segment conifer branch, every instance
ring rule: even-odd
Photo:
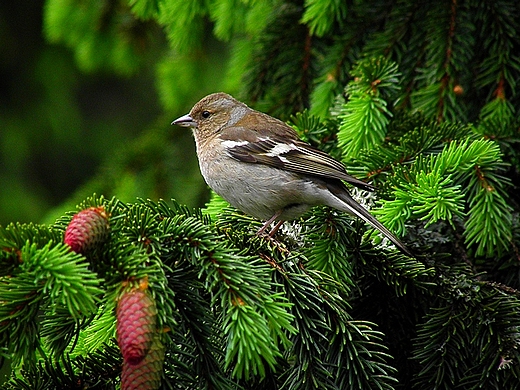
[[[205,209],[193,209],[171,202],[139,199],[128,203],[93,195],[50,225],[12,223],[0,228],[0,352],[3,371],[11,375],[0,386],[6,389],[118,388],[128,381],[128,353],[119,351],[116,328],[118,302],[125,291],[146,290],[147,301],[157,309],[146,333],[145,359],[156,360],[154,387],[173,388],[240,390],[266,388],[279,389],[516,388],[520,377],[519,331],[520,327],[519,195],[516,186],[520,169],[519,137],[520,5],[514,0],[466,2],[452,0],[428,4],[411,0],[358,2],[332,0],[278,1],[194,0],[136,0],[113,2],[46,0],[43,24],[47,41],[69,47],[81,71],[131,75],[141,70],[154,75],[164,112],[176,112],[202,97],[197,89],[229,92],[255,108],[290,122],[303,140],[347,163],[348,174],[373,182],[377,192],[352,194],[390,229],[400,235],[417,256],[413,259],[388,248],[357,219],[324,207],[314,207],[299,220],[286,222],[274,238],[255,236],[262,222],[238,212],[215,194]],[[184,201],[201,198],[190,179],[178,179],[172,160],[186,161],[183,148],[172,147],[172,130],[159,125],[118,154],[109,169],[104,170],[93,186],[128,200],[136,195],[119,184],[130,176],[143,197],[164,194]],[[94,235],[74,235],[79,241],[66,239],[68,228],[79,220]],[[75,112],[74,99],[67,99],[68,112]],[[152,169],[143,168],[151,157]]]

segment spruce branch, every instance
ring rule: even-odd
[[[60,244],[54,246],[50,243],[39,250],[36,244],[26,245],[22,250],[22,264],[19,271],[27,273],[38,287],[40,293],[48,296],[52,302],[65,306],[73,318],[78,318],[95,313],[97,309],[96,303],[103,291],[98,287],[102,282],[95,273],[89,270],[84,257],[71,252],[68,246]]]
[[[45,337],[52,351],[59,354],[69,345],[66,341],[72,341],[77,335],[79,323],[97,311],[97,304],[103,291],[99,288],[101,281],[96,274],[89,270],[83,256],[70,252],[68,246],[62,244],[54,245],[50,242],[40,249],[37,244],[26,244],[20,251],[21,264],[15,271],[12,277],[3,279],[0,284],[2,298],[0,308],[0,333],[3,342],[13,356],[16,363],[22,358],[34,365],[37,351],[44,353],[40,344],[40,337]],[[46,307],[46,319],[40,326],[39,312]],[[65,339],[58,338],[54,332],[62,333]],[[59,325],[50,331],[49,325]]]
[[[159,2],[159,13],[158,22],[164,26],[168,37],[169,43],[173,49],[181,53],[193,51],[198,48],[202,39],[205,20],[204,18],[208,13],[206,1],[202,0],[191,2],[188,8],[183,0],[168,0]]]
[[[78,344],[78,348],[70,353],[75,356],[82,356],[102,349],[103,344],[111,344],[115,340],[116,332],[115,301],[109,301],[111,307],[100,306],[97,313],[96,312],[95,320],[87,324],[79,335]]]
[[[439,121],[448,120],[466,120],[463,102],[457,99],[457,91],[464,89],[459,83],[459,74],[469,67],[473,57],[474,43],[472,32],[474,25],[471,21],[472,12],[471,7],[454,2],[436,3],[436,4],[429,8],[426,27],[428,40],[425,50],[426,55],[424,67],[420,69],[421,87],[411,94],[412,107],[423,112],[426,116],[433,117]],[[459,35],[465,38],[458,40]]]
[[[13,377],[8,382],[3,385],[2,389],[24,389],[28,390],[33,389],[55,389],[58,385],[64,388],[76,388],[83,384],[83,380],[75,372],[71,359],[67,356],[57,362],[57,364],[52,364],[49,362],[40,362],[37,366],[31,367],[24,365],[20,371],[19,377]]]
[[[389,253],[382,258],[379,251],[372,250],[363,255],[358,267],[363,267],[367,275],[371,275],[381,282],[393,288],[396,297],[402,297],[406,295],[410,287],[416,287],[427,293],[436,284],[432,280],[436,271],[432,267],[428,266],[422,262],[403,255],[397,252]]]
[[[407,1],[397,1],[390,10],[385,20],[384,28],[375,31],[368,39],[363,49],[363,51],[366,57],[376,57],[383,56],[387,58],[391,58],[407,65],[409,61],[417,61],[412,55],[409,59],[403,57],[402,49],[406,44],[410,44],[410,40],[423,38],[423,32],[419,29],[414,29],[416,21],[423,17],[425,10],[420,3]],[[405,66],[404,69],[409,69],[409,66]]]
[[[214,192],[212,190],[210,201],[205,205],[206,207],[201,211],[206,215],[208,215],[210,219],[215,220],[222,214],[225,208],[229,208],[230,206],[228,202]]]
[[[421,364],[416,377],[416,387],[420,388],[434,386],[440,388],[454,386],[473,388],[483,386],[487,388],[499,389],[502,383],[513,381],[516,375],[514,371],[502,373],[495,369],[489,372],[489,363],[498,369],[504,359],[519,362],[520,356],[513,345],[518,344],[520,323],[513,313],[519,306],[518,300],[506,295],[493,286],[459,275],[458,277],[450,276],[441,277],[442,292],[447,299],[441,306],[432,308],[418,328],[417,337],[415,341],[413,358]],[[449,369],[454,364],[462,368],[458,370]]]
[[[90,324],[94,318],[94,316],[87,317],[79,319],[72,317],[66,307],[57,305],[48,308],[42,317],[40,335],[46,348],[52,357],[62,357],[66,351],[69,353],[75,353],[76,348],[80,342],[79,338],[81,334],[81,330]]]
[[[197,387],[234,388],[231,384],[236,382],[230,379],[228,371],[224,370],[225,349],[221,346],[225,343],[224,335],[221,329],[221,317],[217,317],[208,295],[200,292],[204,290],[203,283],[197,279],[195,270],[181,266],[173,269],[171,287],[176,291],[175,302],[179,317],[178,326],[167,333],[171,341],[167,345],[166,367],[172,367],[172,374],[168,376],[184,382],[186,387]]]
[[[213,292],[212,302],[219,305],[223,311],[223,321],[222,326],[225,331],[227,342],[225,361],[227,367],[233,366],[233,373],[238,378],[248,378],[253,375],[266,376],[264,365],[274,369],[276,358],[280,356],[278,340],[285,341],[284,331],[294,332],[292,325],[293,318],[286,309],[288,303],[281,295],[269,293],[271,282],[265,278],[273,271],[263,261],[250,257],[241,256],[232,249],[222,246],[214,233],[208,231],[207,226],[191,217],[189,217],[176,225],[178,233],[171,237],[187,237],[183,251],[188,250],[190,262],[200,268],[200,275],[205,275],[207,289]]]
[[[411,115],[398,112],[395,118],[389,123],[388,134],[388,141],[376,149],[363,151],[357,158],[349,161],[347,167],[349,172],[357,177],[367,177],[372,179],[381,190],[389,186],[387,179],[391,180],[396,175],[406,180],[406,174],[401,175],[399,166],[415,159],[424,154],[438,153],[444,143],[453,140],[464,139],[471,135],[471,127],[454,123],[439,123],[418,113]]]
[[[157,18],[159,13],[159,1],[155,0],[129,0],[129,4],[133,13],[140,18],[147,20]]]
[[[305,11],[300,22],[309,25],[310,33],[320,37],[327,33],[331,28],[333,23],[336,21],[342,22],[347,13],[347,4],[340,0],[305,0]]]
[[[82,7],[78,7],[76,2],[70,1],[49,0],[46,4],[43,21],[44,25],[44,31],[48,40],[55,43],[61,43],[70,48],[74,51],[76,61],[81,69],[88,72],[105,68],[122,75],[130,75],[136,72],[142,63],[144,58],[143,48],[152,46],[151,34],[147,34],[152,28],[153,24],[135,17],[127,3],[108,3],[92,1],[87,1]]]
[[[515,37],[519,27],[517,4],[513,1],[502,0],[494,2],[483,2],[479,4],[476,14],[476,21],[481,27],[479,31],[479,38],[482,43],[485,55],[479,55],[478,60],[476,85],[487,90],[486,99],[493,96],[499,99],[509,99],[515,92],[520,72],[520,60],[517,54],[518,41]]]
[[[38,315],[44,302],[40,287],[36,286],[32,277],[26,273],[22,273],[11,277],[8,280],[4,279],[0,281],[0,328],[0,344],[2,348],[0,351],[4,357],[9,357],[13,360],[12,364],[16,366],[22,359],[28,367],[33,367],[36,362],[36,356],[37,352],[43,352],[40,343]]]
[[[336,369],[337,381],[340,388],[363,388],[394,389],[398,381],[394,376],[397,370],[386,362],[393,357],[386,352],[387,348],[382,343],[383,337],[383,333],[375,330],[375,324],[364,321],[348,321],[342,327],[343,333],[336,332],[331,341],[330,354],[344,353],[344,357],[355,357],[347,361],[347,370]]]
[[[236,33],[240,33],[245,31],[246,18],[250,4],[240,1],[239,2],[224,0],[216,0],[209,9],[211,19],[215,22],[214,31],[215,36],[223,40],[228,40]]]
[[[349,99],[343,108],[339,117],[340,121],[339,131],[337,135],[339,147],[343,150],[343,158],[347,161],[358,156],[360,151],[364,149],[373,149],[382,144],[386,135],[389,119],[393,115],[387,107],[387,99],[398,90],[399,75],[397,64],[382,58],[362,60],[352,71],[353,80],[347,85],[346,89]]]
[[[249,69],[243,77],[246,92],[249,97],[249,101],[258,109],[284,119],[291,115],[308,107],[308,100],[314,75],[314,51],[315,43],[306,26],[297,22],[301,19],[302,9],[293,3],[284,3],[282,7],[274,8],[264,31],[255,38],[255,48],[250,59]]]
[[[327,119],[323,120],[317,116],[313,115],[310,110],[304,110],[304,111],[291,116],[289,124],[297,131],[301,139],[339,159],[341,155],[340,151],[337,147],[337,140],[336,136],[337,128],[337,121],[334,119]]]
[[[350,225],[351,219],[344,214],[338,215],[329,209],[320,209],[305,223],[309,228],[305,235],[305,241],[309,243],[305,248],[306,255],[309,260],[307,266],[311,269],[317,270],[326,273],[342,284],[346,291],[355,288],[354,273],[353,267],[354,261],[354,255],[351,248],[355,248],[359,244],[352,242],[353,232],[356,230]]]
[[[385,347],[380,343],[382,334],[374,330],[375,324],[361,321],[354,321],[348,313],[350,308],[344,297],[349,295],[343,285],[326,274],[301,267],[294,263],[295,258],[291,262],[284,263],[287,272],[284,285],[293,307],[298,333],[292,337],[293,343],[291,354],[294,359],[294,367],[286,373],[287,377],[282,388],[297,388],[310,389],[318,386],[325,389],[334,389],[340,387],[393,389],[395,369],[386,363],[390,357],[385,351]],[[340,368],[344,364],[346,369]],[[337,367],[332,370],[328,367]]]
[[[512,103],[504,98],[498,97],[485,104],[480,113],[479,123],[476,127],[476,131],[491,138],[501,138],[514,136],[516,129],[516,111]]]
[[[476,174],[471,183],[476,192],[469,204],[471,211],[466,222],[466,244],[469,246],[477,244],[476,256],[480,256],[484,255],[488,257],[495,255],[497,250],[499,254],[508,249],[511,241],[512,213],[512,208],[508,203],[506,198],[500,189],[489,183],[479,169],[476,169]]]
[[[349,73],[351,66],[358,60],[358,41],[360,38],[359,28],[346,29],[343,36],[338,37],[330,46],[323,49],[324,53],[322,57],[319,56],[321,72],[316,80],[316,84],[311,93],[311,100],[310,109],[312,114],[324,118],[329,117],[331,106],[335,98],[342,93],[345,85],[349,79]]]
[[[30,223],[28,224],[12,223],[4,227],[0,227],[0,243],[1,255],[3,259],[11,259],[16,258],[17,262],[21,260],[21,249],[29,242],[38,246],[38,248],[42,248],[52,242],[57,243],[62,241],[62,236],[60,232],[47,226]]]
[[[282,387],[284,389],[298,388],[311,389],[319,385],[326,390],[336,388],[332,375],[328,368],[328,364],[323,357],[331,330],[323,303],[323,299],[320,294],[315,280],[304,272],[295,264],[286,264],[287,269],[290,273],[284,279],[284,288],[289,300],[293,305],[292,309],[295,319],[295,326],[298,331],[292,338],[292,346],[288,357],[294,360],[291,370],[286,370],[282,377],[284,381]]]
[[[503,169],[500,150],[497,144],[488,140],[476,140],[472,142],[468,140],[461,142],[452,142],[444,147],[441,153],[418,159],[408,169],[397,172],[403,187],[394,189],[394,200],[381,200],[382,208],[375,211],[383,222],[396,231],[403,233],[405,219],[410,217],[425,220],[428,226],[442,219],[451,222],[455,216],[463,216],[467,201],[470,207],[465,233],[467,245],[478,244],[477,253],[490,255],[496,246],[504,250],[511,238],[511,208],[506,201],[507,197],[497,173]],[[493,196],[493,202],[489,202]]]

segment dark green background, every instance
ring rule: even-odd
[[[205,93],[214,88],[202,79],[188,91],[193,96],[180,103],[178,112],[163,112],[154,83],[155,68],[153,59],[142,66],[132,76],[118,76],[110,72],[84,73],[77,68],[72,51],[63,46],[47,43],[42,29],[43,1],[2,1],[0,8],[0,226],[12,222],[50,222],[64,210],[69,210],[86,195],[96,192],[108,196],[117,195],[129,201],[137,197],[167,198],[175,197],[192,206],[201,205],[208,195],[196,169],[193,144],[188,131],[170,126],[171,121],[186,110]],[[155,39],[157,54],[168,48],[160,30]],[[165,176],[162,189],[142,177],[152,175],[156,180],[158,175]],[[180,182],[168,183],[168,171],[185,179]],[[177,144],[175,151],[168,151],[166,145]]]

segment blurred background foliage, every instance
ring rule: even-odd
[[[153,22],[136,20],[124,2],[112,1],[79,2],[75,1],[3,1],[0,5],[0,180],[0,226],[13,221],[26,222],[50,222],[84,198],[94,192],[117,196],[122,200],[131,201],[138,197],[158,199],[174,197],[191,206],[201,205],[207,198],[207,191],[198,171],[191,134],[185,130],[170,126],[171,121],[184,113],[203,95],[223,88],[225,81],[221,76],[228,56],[228,48],[209,35],[196,60],[186,61],[180,56],[174,56],[168,46],[162,29]],[[168,80],[167,86],[156,80]]]

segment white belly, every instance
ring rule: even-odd
[[[294,174],[259,164],[247,164],[225,159],[226,167],[225,171],[232,174],[222,175],[222,162],[214,159],[211,164],[211,169],[205,169],[201,166],[202,173],[207,183],[214,191],[225,199],[233,206],[247,214],[262,220],[270,219],[276,212],[286,209],[280,216],[279,220],[291,220],[297,218],[309,208],[320,203],[314,196],[308,196],[313,192],[311,183],[300,179]]]

